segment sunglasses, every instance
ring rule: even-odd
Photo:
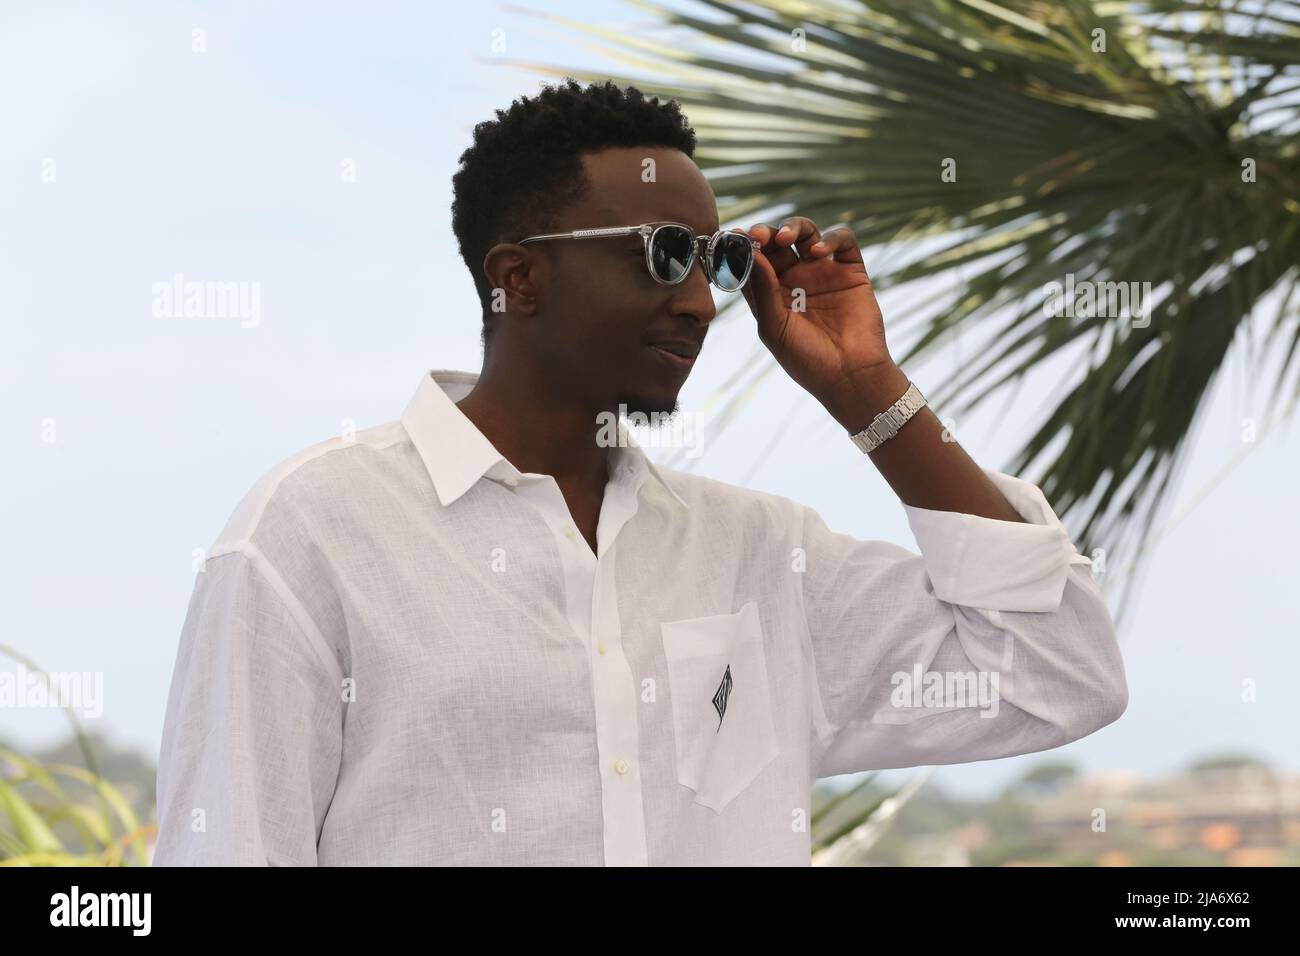
[[[643,242],[646,264],[652,278],[662,285],[676,285],[685,279],[700,253],[700,242],[706,242],[702,257],[703,266],[710,282],[723,292],[737,292],[748,279],[754,263],[754,255],[762,245],[742,233],[719,231],[711,236],[698,236],[687,226],[677,223],[650,223],[633,226],[587,229],[564,233],[533,236],[520,240],[519,244],[552,239],[586,239],[639,234]]]

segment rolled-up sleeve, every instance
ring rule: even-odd
[[[252,547],[210,558],[197,579],[182,632],[167,704],[157,782],[158,832],[153,865],[315,865],[318,838],[338,777],[341,756],[344,701],[340,672],[321,648],[319,634],[277,575]]]
[[[1050,749],[1085,736],[1116,720],[1127,707],[1128,691],[1112,618],[1085,556],[1079,554],[1039,488],[1019,478],[984,469],[1025,521],[1021,523],[904,506],[920,555],[891,543],[861,540],[829,530],[817,512],[804,507],[802,537],[806,560],[801,591],[824,731],[817,777],[873,769],[970,762]]]

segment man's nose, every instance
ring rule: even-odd
[[[707,325],[716,315],[717,310],[713,299],[713,287],[709,280],[702,256],[697,255],[688,276],[679,283],[672,304],[674,314],[692,316],[701,324]]]

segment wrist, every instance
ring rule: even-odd
[[[868,426],[877,415],[891,407],[908,390],[910,379],[895,362],[888,361],[859,369],[846,378],[824,404],[828,411],[849,434],[855,434]]]

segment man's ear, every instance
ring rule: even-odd
[[[489,307],[494,313],[533,314],[537,309],[539,287],[545,282],[547,266],[545,258],[516,243],[501,243],[490,248],[483,260],[482,269],[490,289]]]

